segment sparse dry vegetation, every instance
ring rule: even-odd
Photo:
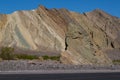
[[[46,56],[42,56],[44,60],[55,60],[59,61],[60,60],[60,56],[50,56],[44,55]]]
[[[3,47],[1,50],[0,57],[4,60],[13,60],[14,58],[13,51],[14,53],[14,48],[8,47]]]
[[[1,49],[0,58],[3,60],[21,60],[19,59],[26,60],[32,60],[37,59],[42,61],[45,60],[54,60],[59,61],[60,60],[60,56],[47,56],[49,55],[41,56],[32,55],[24,54],[15,54],[14,52],[14,48],[10,47],[4,47]]]
[[[120,60],[113,60],[113,62],[112,60],[113,64],[120,64]]]

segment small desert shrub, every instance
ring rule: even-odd
[[[18,59],[28,60],[39,59],[39,57],[34,55],[21,54],[14,54],[14,56]]]
[[[51,60],[55,60],[59,61],[60,60],[60,56],[51,56],[50,58]]]
[[[45,55],[46,56],[42,56],[44,60],[48,60],[49,58],[49,56]]]
[[[50,56],[44,55],[46,56],[42,56],[44,60],[55,60],[59,61],[60,60],[60,56]]]
[[[113,62],[112,60],[113,64],[120,64],[120,60],[113,60]]]
[[[0,57],[4,60],[10,60],[14,59],[14,54],[13,56],[14,48],[8,47],[3,47],[1,50]]]

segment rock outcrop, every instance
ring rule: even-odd
[[[61,55],[61,60],[63,63],[70,64],[74,64],[79,65],[77,64],[90,65],[108,65],[112,64],[112,60],[109,56],[109,51],[114,52],[117,48],[117,53],[120,53],[120,19],[116,17],[110,15],[101,10],[97,9],[91,12],[81,14],[66,10],[67,9],[48,9],[42,6],[41,5],[38,9],[29,11],[17,11],[11,14],[6,14],[8,15],[2,14],[0,16],[0,47],[6,46],[10,46],[19,48],[27,50],[37,51],[39,52],[59,54]]]

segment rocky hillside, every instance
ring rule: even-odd
[[[92,64],[105,65],[112,64],[112,60],[116,57],[115,55],[119,55],[120,54],[120,19],[116,17],[110,15],[101,10],[97,9],[91,12],[81,14],[66,10],[67,9],[48,9],[42,6],[41,5],[38,9],[29,11],[17,11],[11,14],[0,14],[0,47],[7,46],[9,46],[22,49],[27,50],[42,52],[49,54],[59,54],[63,57],[61,57],[61,61],[64,63],[71,64],[84,64],[82,65]],[[118,57],[120,60],[119,56]]]

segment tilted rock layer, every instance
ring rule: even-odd
[[[106,13],[101,10],[97,9],[91,12],[81,14],[66,10],[67,9],[48,9],[42,6],[41,5],[38,9],[29,11],[17,11],[11,14],[7,15],[1,14],[0,17],[0,47],[6,46],[17,47],[23,49],[37,51],[49,53],[53,53],[60,54],[61,56],[61,60],[63,63],[70,64],[76,64],[76,65],[80,64],[85,65],[89,64],[92,65],[97,64],[102,65],[106,64],[107,65],[112,63],[112,59],[109,55],[109,51],[112,52],[119,51],[116,53],[119,53],[120,45],[120,19],[116,17],[114,17]]]

